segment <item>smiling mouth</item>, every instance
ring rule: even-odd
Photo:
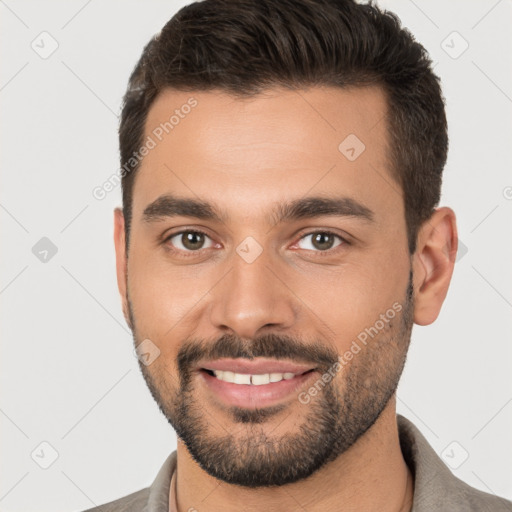
[[[299,390],[312,384],[318,372],[314,369],[307,370],[300,374],[288,373],[250,374],[243,374],[227,371],[213,370],[202,368],[196,373],[210,396],[208,403],[214,398],[214,403],[222,402],[224,405],[252,409],[276,405],[285,401],[290,403]]]
[[[285,373],[278,372],[259,374],[248,374],[236,373],[231,371],[213,370],[202,368],[201,371],[205,372],[209,375],[221,381],[233,384],[244,385],[260,386],[283,381],[284,380],[291,380],[297,377],[308,374],[314,371],[314,368],[301,373],[283,372]]]

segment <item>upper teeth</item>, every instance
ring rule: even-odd
[[[284,379],[292,379],[296,374],[288,372],[284,373],[275,373],[254,375],[248,374],[241,374],[228,371],[213,370],[214,375],[219,379],[230,383],[241,384],[263,385],[272,382],[278,382]]]

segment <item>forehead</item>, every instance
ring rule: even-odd
[[[265,199],[272,203],[313,192],[323,194],[336,190],[350,197],[386,199],[386,195],[400,193],[397,185],[391,190],[384,190],[383,185],[392,181],[388,162],[386,110],[387,104],[385,94],[379,86],[346,88],[318,87],[297,91],[273,89],[249,98],[240,99],[221,91],[198,91],[188,92],[169,89],[162,92],[151,107],[146,120],[144,141],[153,140],[154,146],[143,158],[134,186],[133,210],[140,213],[148,203],[169,192],[229,204],[246,212],[262,208]]]

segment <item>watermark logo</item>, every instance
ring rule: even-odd
[[[55,448],[47,441],[43,441],[31,452],[31,457],[37,465],[43,469],[47,469],[59,458],[59,454]]]
[[[468,252],[468,247],[461,241],[463,240],[458,239],[458,247],[456,257],[456,262],[460,261]]]
[[[247,237],[237,246],[236,251],[239,255],[245,261],[249,264],[254,262],[261,254],[263,250],[262,246],[251,236]]]
[[[138,344],[134,350],[134,355],[146,366],[151,365],[160,355],[160,350],[156,344],[149,339],[145,339],[139,344]]]
[[[452,441],[441,453],[441,457],[448,466],[452,469],[456,470],[469,458],[469,454],[465,448],[457,441]]]
[[[349,161],[353,162],[365,151],[366,147],[364,143],[354,134],[350,134],[339,144],[338,149]]]
[[[449,56],[453,59],[457,59],[468,49],[469,45],[468,41],[459,33],[456,31],[452,31],[441,43],[441,47],[445,52]]]
[[[58,251],[57,247],[48,237],[42,237],[32,248],[32,253],[43,263],[48,263],[55,255]]]
[[[59,45],[57,41],[51,34],[46,31],[42,31],[31,43],[31,47],[34,52],[41,58],[45,60],[47,59],[58,49]]]

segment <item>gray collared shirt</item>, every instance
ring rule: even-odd
[[[496,512],[505,511],[512,512],[512,502],[473,488],[454,476],[413,423],[402,416],[397,414],[400,442],[403,455],[414,476],[414,495],[412,512]],[[176,505],[175,488],[169,493],[177,461],[177,452],[173,451],[167,458],[151,486],[119,499],[83,512],[174,512]],[[169,494],[171,494],[171,507],[169,507]]]

